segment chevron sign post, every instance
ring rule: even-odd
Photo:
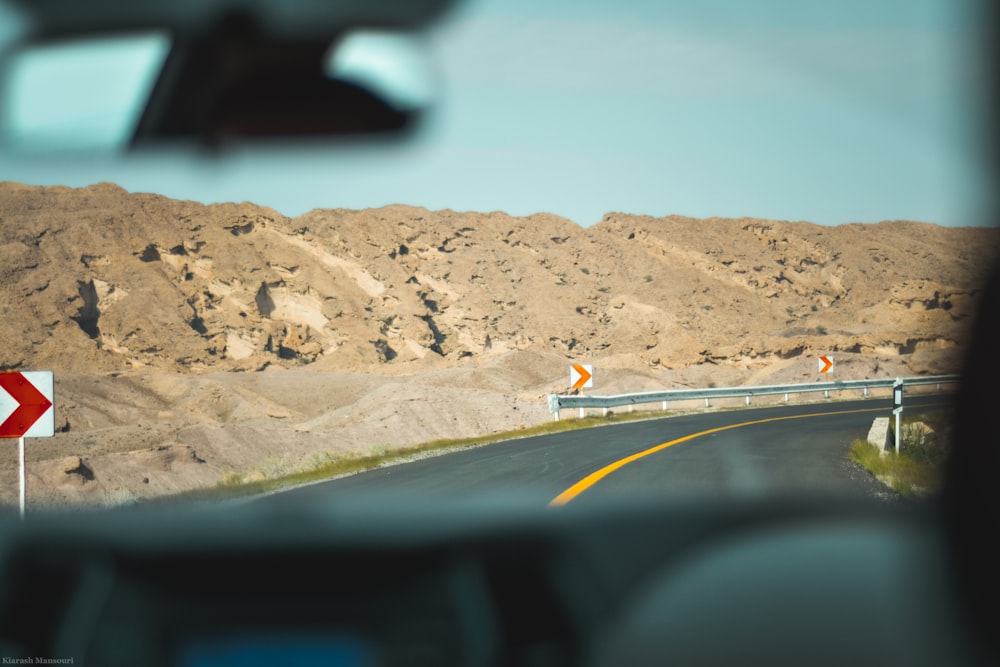
[[[53,374],[49,370],[40,372],[10,372],[0,373],[0,438],[19,439],[20,514],[23,520],[25,510],[25,460],[24,441],[25,437],[50,437],[54,435],[54,391]]]

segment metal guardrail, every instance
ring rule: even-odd
[[[863,390],[866,397],[873,388],[892,388],[899,379],[905,385],[958,384],[960,375],[940,375],[936,376],[920,376],[905,378],[892,378],[776,385],[751,386],[724,388],[683,389],[601,396],[591,396],[548,394],[548,408],[558,421],[560,410],[568,408],[580,408],[582,417],[586,408],[601,408],[606,413],[609,408],[654,403],[660,402],[663,410],[667,410],[670,401],[704,399],[709,408],[711,399],[722,398],[745,397],[748,406],[752,396],[784,394],[787,402],[789,394],[823,392],[829,397],[829,391],[848,390]]]

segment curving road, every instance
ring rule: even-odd
[[[519,439],[445,454],[303,487],[267,497],[267,502],[331,502],[375,493],[380,500],[405,502],[409,499],[475,499],[513,495],[535,499],[541,504],[588,503],[626,495],[739,497],[787,494],[832,494],[869,497],[884,494],[884,488],[847,458],[851,441],[865,437],[874,417],[890,415],[891,403],[887,398],[692,414]],[[945,395],[907,396],[906,415],[948,407],[952,398]]]

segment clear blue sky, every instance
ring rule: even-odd
[[[294,216],[316,207],[360,208],[398,203],[462,210],[503,210],[519,216],[547,210],[588,226],[610,211],[655,215],[742,216],[810,221],[825,224],[910,219],[953,225],[990,224],[993,205],[983,134],[975,7],[951,0],[642,0],[586,1],[481,0],[468,2],[427,37],[440,68],[440,99],[420,138],[409,146],[364,151],[247,154],[208,164],[190,159],[115,161],[95,159],[26,160],[0,156],[0,179],[76,186],[111,180],[128,189],[202,201],[252,201]]]

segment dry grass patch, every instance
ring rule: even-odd
[[[850,449],[851,459],[871,472],[880,481],[906,497],[921,497],[935,494],[942,488],[945,466],[948,458],[951,412],[939,411],[908,419],[901,425],[900,452],[892,451],[882,454],[866,440],[860,439],[853,442]]]

